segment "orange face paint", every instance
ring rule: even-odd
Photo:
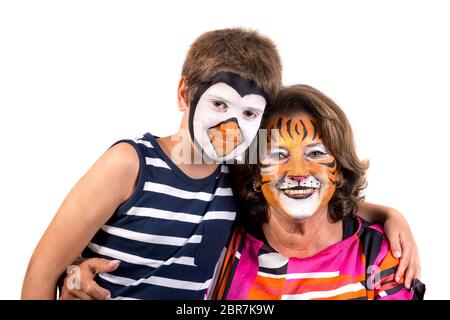
[[[307,114],[301,114],[294,117],[273,117],[269,122],[267,128],[269,132],[269,141],[267,153],[262,159],[261,171],[262,191],[269,205],[283,215],[296,219],[303,219],[309,217],[328,204],[335,190],[336,173],[336,162],[334,158],[327,150],[320,137],[320,130],[317,119]]]
[[[222,157],[228,154],[240,144],[244,141],[243,135],[239,127],[237,120],[234,118],[223,122],[213,127],[208,130],[208,136],[212,145],[213,145],[214,149],[219,156]]]

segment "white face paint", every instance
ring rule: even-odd
[[[249,94],[242,97],[234,88],[227,84],[220,82],[209,87],[202,95],[197,104],[193,120],[194,138],[196,142],[209,159],[222,162],[235,158],[243,153],[248,147],[256,135],[259,128],[262,116],[267,102],[263,96],[256,94]]]
[[[322,200],[319,195],[321,184],[319,180],[312,176],[308,176],[304,181],[298,182],[286,176],[277,187],[279,191],[279,206],[294,219],[304,219],[313,215],[318,208]],[[307,188],[309,189],[289,189],[294,187]],[[301,198],[308,196],[307,198],[303,199]]]

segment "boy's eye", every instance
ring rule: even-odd
[[[225,111],[229,108],[228,107],[224,102],[220,101],[213,101],[213,103],[214,107],[215,107],[221,111]]]
[[[253,119],[257,118],[258,115],[254,112],[250,110],[245,110],[243,113],[246,118]]]

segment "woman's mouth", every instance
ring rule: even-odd
[[[313,195],[317,188],[316,188],[296,187],[295,188],[283,189],[279,190],[285,195],[290,198],[299,200],[306,199]]]

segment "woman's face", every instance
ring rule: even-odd
[[[269,139],[267,154],[263,155],[260,174],[262,183],[261,187],[264,196],[270,206],[281,214],[291,219],[300,220],[310,217],[320,209],[327,205],[335,190],[336,173],[336,162],[333,156],[328,152],[321,140],[317,118],[305,113],[292,116],[275,116],[270,119],[267,126]]]

